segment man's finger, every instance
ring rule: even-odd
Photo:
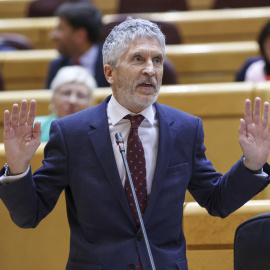
[[[9,112],[10,111],[6,110],[4,112],[4,132],[8,132],[10,129],[10,117]]]
[[[21,105],[19,115],[19,123],[20,125],[24,125],[26,121],[27,117],[27,102],[24,98],[21,103]]]
[[[36,139],[40,139],[41,133],[41,121],[39,120],[35,123],[33,133],[33,137]]]
[[[239,135],[243,137],[247,136],[246,135],[246,123],[244,119],[240,119],[240,120]]]
[[[251,102],[248,98],[245,102],[245,109],[244,113],[245,123],[248,125],[252,123],[252,119],[251,108]]]
[[[257,97],[256,96],[254,104],[253,117],[253,121],[255,124],[259,124],[260,123],[261,113],[261,99]]]
[[[18,106],[19,108],[18,104],[13,104],[11,115],[11,125],[13,128],[17,126],[18,122]]]
[[[264,107],[262,119],[262,125],[264,128],[268,128],[267,127],[269,119],[269,104],[268,102],[264,102]]]
[[[27,120],[27,124],[33,126],[34,120],[35,120],[36,112],[36,102],[35,100],[31,100],[30,104],[29,109]]]

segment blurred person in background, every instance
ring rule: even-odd
[[[78,2],[74,3],[66,3],[62,5],[57,9],[56,14],[59,18],[59,22],[55,29],[51,32],[51,36],[55,43],[57,49],[60,53],[60,57],[51,61],[46,80],[46,88],[48,89],[58,70],[65,66],[80,65],[86,68],[95,79],[98,87],[110,87],[105,77],[103,69],[102,52],[102,45],[98,43],[102,29],[102,14],[93,4],[85,2]]]
[[[248,58],[237,74],[236,81],[240,81],[257,82],[266,81],[270,80],[270,21],[268,21],[264,26],[261,31],[258,37],[258,43],[260,50],[260,56],[252,57]]]
[[[36,117],[35,122],[40,119],[42,132],[41,137],[41,142],[47,142],[49,139],[49,134],[51,122],[57,119],[77,112],[85,109],[93,105],[93,92],[96,87],[96,82],[94,78],[89,74],[88,70],[80,66],[70,66],[61,68],[56,75],[51,84],[51,88],[52,94],[50,107],[49,107],[52,112],[52,114],[46,116],[42,116]]]

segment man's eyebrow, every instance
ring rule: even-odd
[[[135,52],[131,53],[131,56],[142,56],[146,54],[146,53],[139,51],[137,52]],[[154,54],[154,57],[157,57],[164,58],[162,53],[156,52],[158,53]]]
[[[139,51],[138,52],[134,52],[130,55],[133,56],[140,56],[144,55],[144,53]]]
[[[159,57],[163,59],[164,57],[162,53],[158,53],[153,57]]]

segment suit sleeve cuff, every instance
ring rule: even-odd
[[[266,172],[263,171],[263,166],[261,169],[257,170],[258,171],[248,169],[244,164],[243,159],[243,158],[242,156],[241,161],[242,163],[245,168],[250,172],[255,175],[259,177],[266,178],[269,176]]]
[[[0,185],[10,184],[11,183],[19,180],[25,176],[26,176],[30,169],[30,165],[29,165],[27,170],[23,173],[18,175],[7,175],[7,173],[6,173],[0,177]],[[7,168],[6,169],[7,171]]]

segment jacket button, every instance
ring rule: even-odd
[[[140,231],[137,235],[137,240],[140,241],[143,239],[143,233]]]
[[[134,270],[135,269],[135,265],[132,263],[131,262],[128,266],[128,270]]]

